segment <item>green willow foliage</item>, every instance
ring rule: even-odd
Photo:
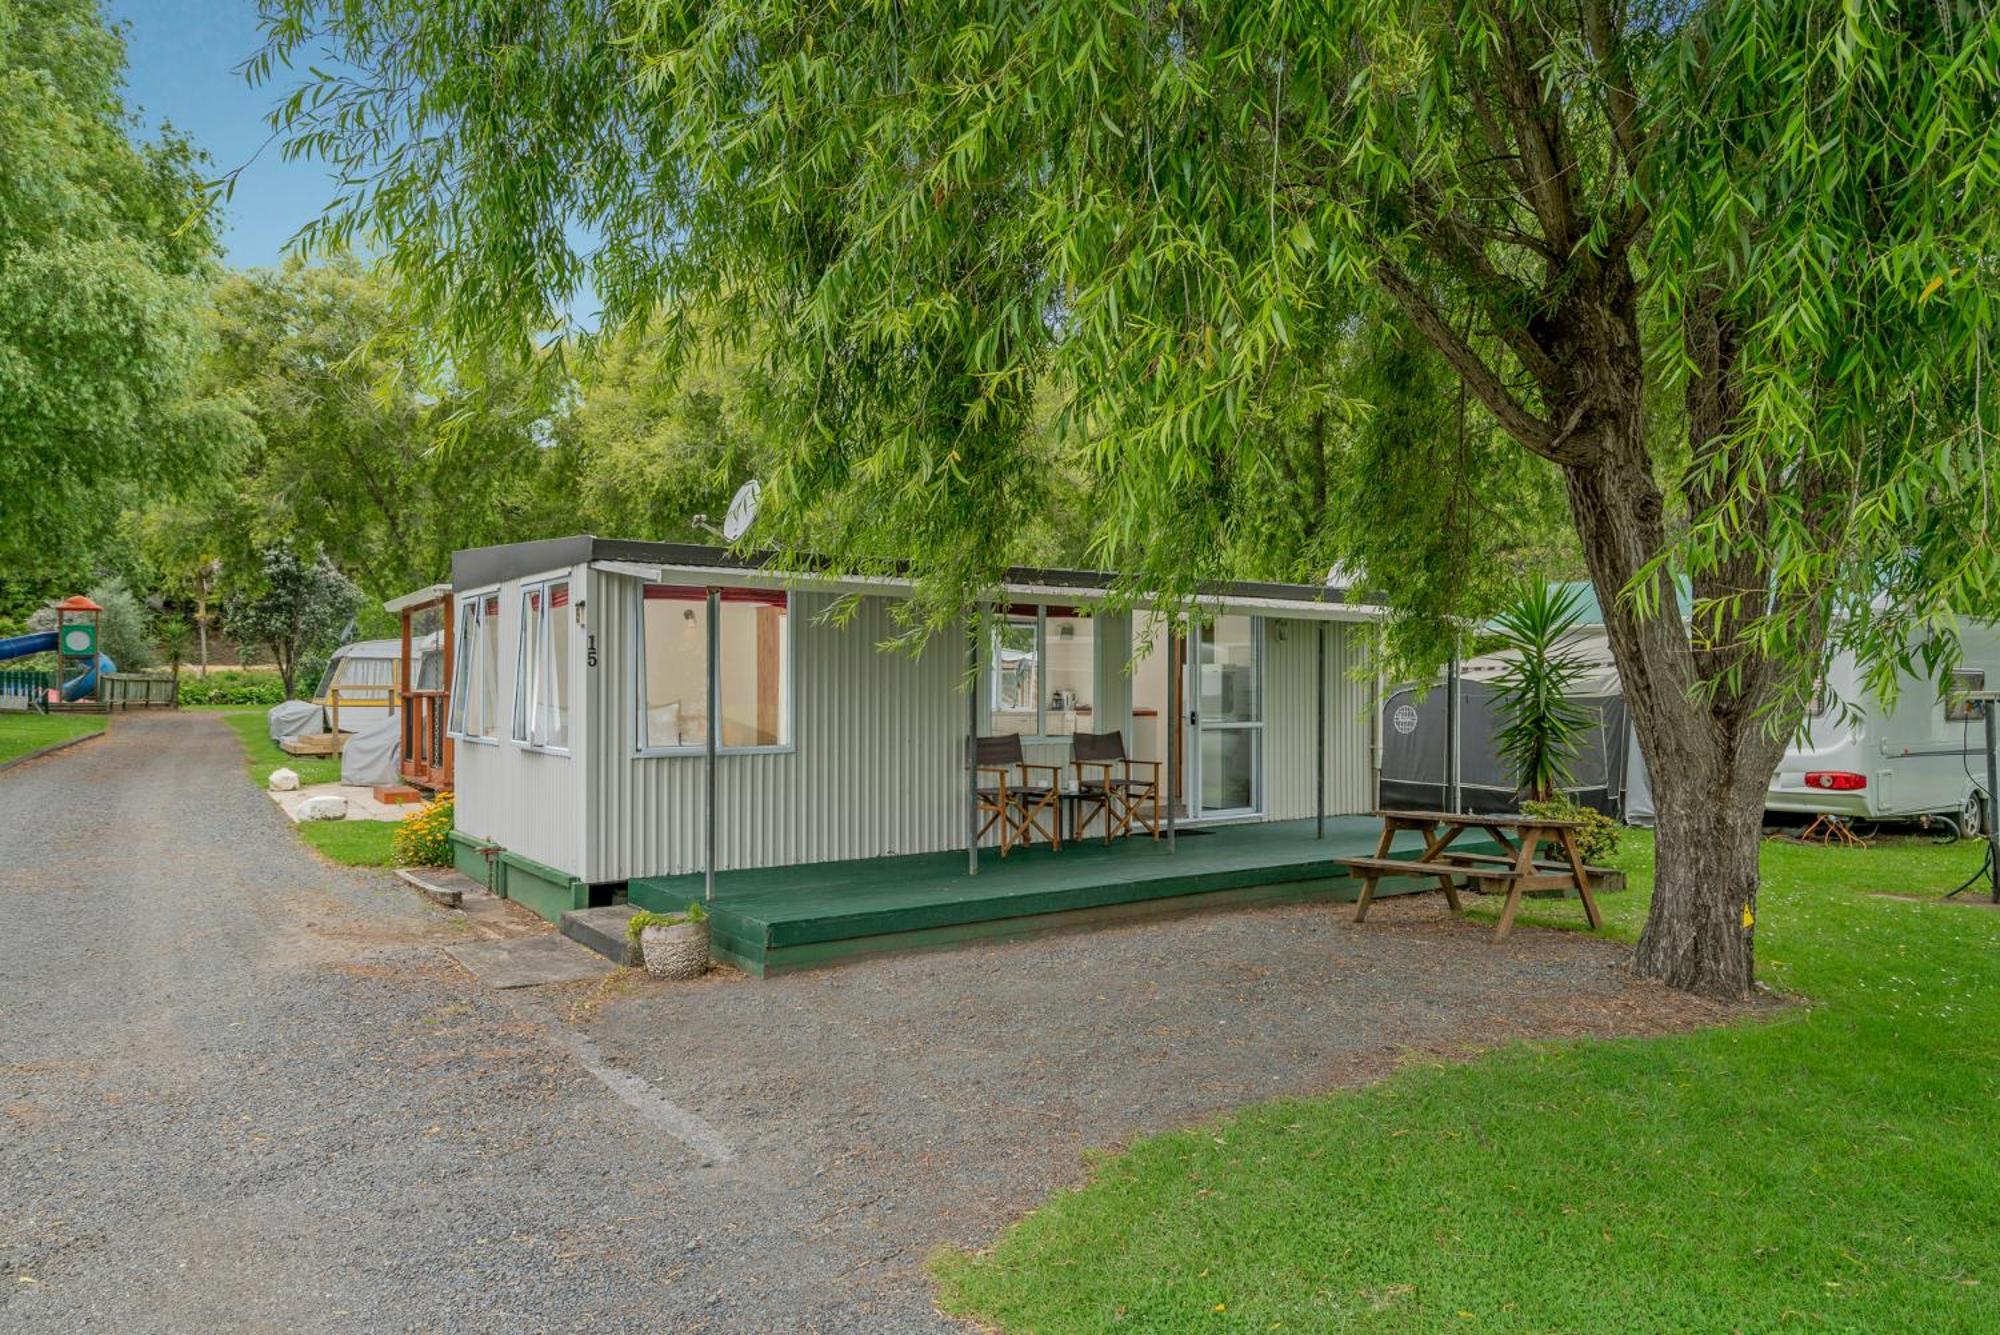
[[[212,270],[215,241],[195,153],[181,137],[142,143],[120,97],[125,51],[92,0],[0,0],[0,565],[9,576],[72,577],[115,518],[127,492],[181,484],[200,474],[232,432],[228,413],[190,392],[201,341],[200,300]]]
[[[792,438],[768,485],[775,539],[813,542],[851,560],[915,555],[943,613],[994,575],[1015,533],[1045,504],[1048,472],[1019,466],[1038,385],[1059,388],[1062,427],[1087,448],[1097,553],[1171,589],[1224,570],[1241,507],[1216,505],[1268,464],[1257,427],[1283,415],[1301,361],[1334,362],[1386,265],[1397,265],[1486,367],[1473,381],[1504,427],[1547,450],[1529,344],[1495,310],[1529,326],[1543,240],[1490,208],[1492,106],[1477,95],[1519,27],[1534,24],[1533,72],[1574,114],[1547,129],[1579,158],[1582,243],[1609,255],[1627,247],[1656,312],[1648,374],[1676,382],[1688,372],[1680,317],[1699,296],[1734,312],[1741,413],[1730,450],[1709,450],[1676,546],[1644,556],[1701,571],[1752,549],[1786,599],[1742,613],[1745,589],[1697,608],[1731,642],[1809,658],[1839,609],[1845,635],[1886,662],[1995,585],[1981,336],[1992,320],[1995,21],[1974,4],[1582,5],[1618,39],[1539,4],[1116,4],[1079,0],[803,5],[766,0],[379,0],[275,4],[261,76],[321,40],[367,74],[319,73],[279,107],[291,150],[337,161],[357,184],[310,239],[331,246],[375,230],[426,307],[460,342],[529,344],[589,280],[612,328],[656,320],[659,341],[717,327],[774,328],[767,369]],[[1399,527],[1369,567],[1394,565],[1413,529]],[[1427,257],[1472,254],[1472,282]]]

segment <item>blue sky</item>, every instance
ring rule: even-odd
[[[275,264],[282,256],[285,242],[333,196],[332,182],[321,165],[309,162],[285,163],[265,121],[266,113],[294,80],[283,73],[270,84],[252,89],[236,68],[262,46],[254,0],[105,0],[110,18],[128,24],[128,103],[150,130],[167,121],[189,134],[210,156],[217,175],[248,163],[238,182],[234,199],[226,203],[223,239],[228,263],[240,267]]]

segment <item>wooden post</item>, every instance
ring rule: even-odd
[[[720,701],[719,673],[720,669],[720,589],[711,586],[707,591],[707,725],[705,731],[705,791],[704,892],[706,901],[713,902],[716,865],[717,798],[717,777],[716,772]]]
[[[756,713],[757,736],[753,745],[773,745],[779,741],[780,693],[782,682],[781,617],[786,614],[775,607],[761,603],[756,606],[756,659],[758,666]]]
[[[400,649],[394,705],[398,712],[401,750],[398,768],[401,777],[407,780],[416,772],[421,763],[420,749],[416,744],[416,723],[410,693],[414,685],[411,662],[412,648],[412,621],[414,609],[406,607],[400,611]]]

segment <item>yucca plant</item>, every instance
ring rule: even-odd
[[[1527,593],[1496,619],[1495,627],[1514,661],[1493,681],[1502,720],[1495,739],[1520,791],[1532,800],[1550,800],[1570,777],[1579,749],[1579,739],[1589,720],[1586,711],[1571,698],[1571,691],[1590,665],[1569,643],[1582,622],[1580,589],[1543,584]]]

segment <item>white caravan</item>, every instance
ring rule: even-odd
[[[1993,806],[1985,796],[1985,742],[1983,706],[1958,698],[1963,692],[1982,690],[2000,679],[2000,631],[1993,623],[1967,622],[1960,631],[1962,660],[1945,689],[1922,677],[1902,676],[1894,708],[1886,708],[1866,692],[1851,655],[1837,655],[1829,668],[1825,698],[1833,695],[1853,707],[1849,718],[1838,708],[1824,707],[1807,721],[1807,739],[1787,750],[1767,795],[1767,810],[1841,815],[1873,821],[1943,815],[1952,818],[1966,835],[1984,831]]]

